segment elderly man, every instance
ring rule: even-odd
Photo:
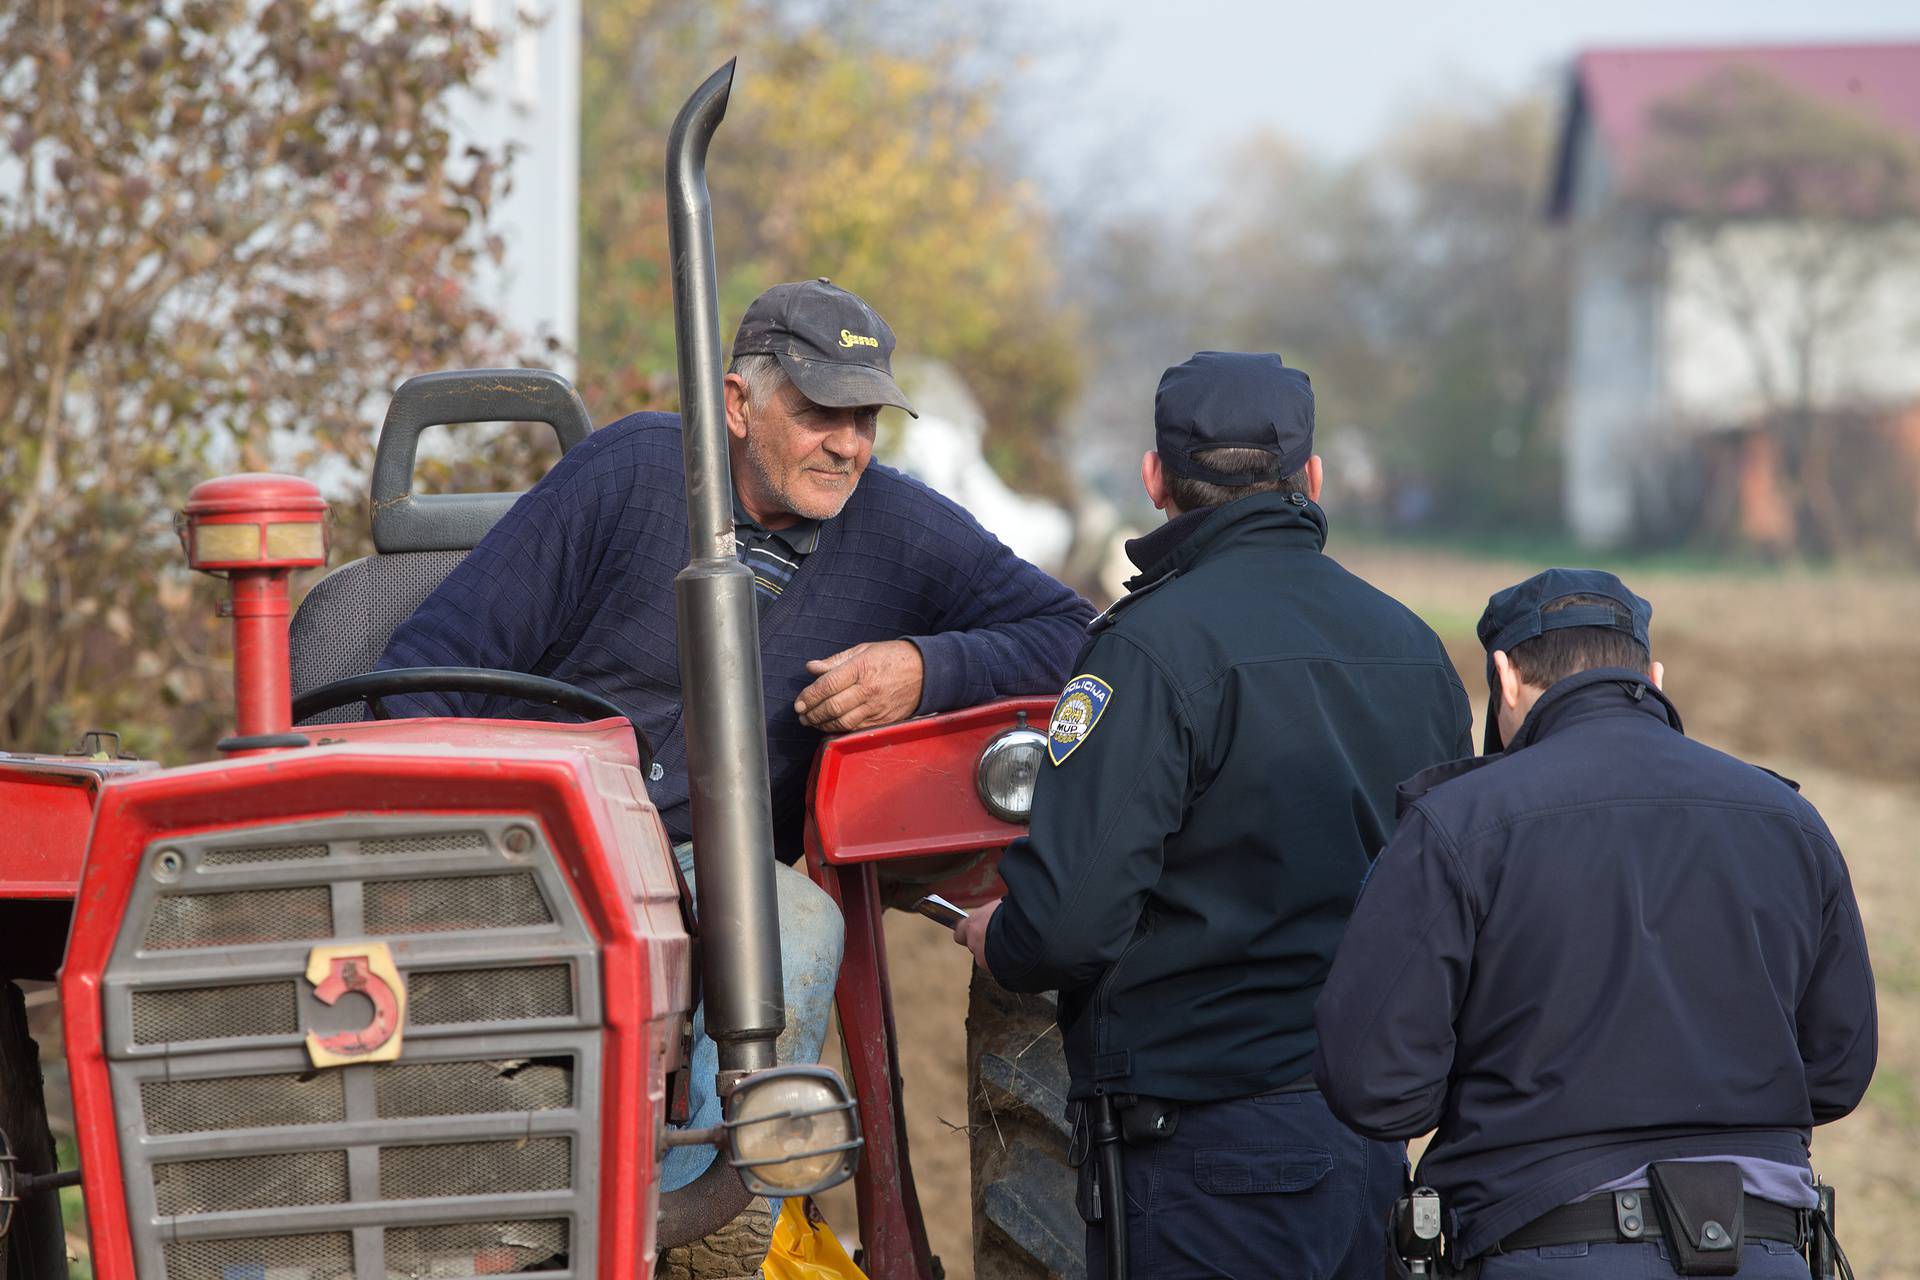
[[[725,389],[738,547],[756,578],[776,851],[788,864],[798,857],[807,773],[821,734],[865,728],[1011,695],[1057,691],[1092,612],[1084,600],[1004,547],[956,504],[903,474],[871,462],[879,407],[912,409],[890,374],[895,335],[868,303],[823,279],[774,286],[750,305],[737,333]],[[672,582],[685,560],[688,539],[679,419],[674,414],[638,412],[595,432],[532,488],[395,634],[379,665],[485,667],[534,672],[592,690],[620,705],[655,745],[649,792],[689,871],[692,840]],[[839,919],[831,903],[797,871],[778,878],[787,965],[789,1032],[781,1044],[783,1061],[817,1059],[838,957]],[[412,714],[540,714],[493,698],[447,694],[391,700]],[[710,1148],[680,1148],[663,1174],[667,1190],[692,1179],[711,1158]],[[711,1084],[711,1040],[696,1041],[695,1086]],[[718,1121],[718,1099],[696,1099],[708,1108],[694,1123]]]

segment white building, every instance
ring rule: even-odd
[[[500,38],[500,53],[478,78],[477,92],[464,94],[452,105],[456,128],[455,154],[472,144],[494,152],[511,150],[511,190],[493,206],[492,228],[506,241],[505,262],[482,272],[481,288],[526,350],[549,337],[559,340],[565,353],[539,360],[572,376],[572,352],[577,344],[581,31],[581,0],[470,0],[472,23]]]
[[[1823,339],[1809,389],[1816,409],[1896,410],[1920,400],[1920,233],[1911,226],[1845,228],[1780,220],[1757,208],[1737,218],[1686,218],[1659,214],[1633,198],[1636,165],[1646,151],[1655,106],[1731,65],[1759,67],[1799,93],[1856,109],[1865,117],[1920,137],[1920,44],[1589,51],[1577,58],[1560,141],[1550,213],[1572,226],[1574,251],[1564,457],[1564,498],[1571,529],[1583,546],[1615,547],[1640,532],[1689,523],[1673,506],[1691,499],[1665,481],[1673,466],[1712,433],[1747,429],[1782,400],[1781,381],[1798,377],[1792,327],[1807,304],[1822,306]],[[1828,272],[1841,296],[1811,298],[1795,268],[1814,241],[1843,247],[1857,262]]]

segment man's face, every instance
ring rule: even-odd
[[[736,476],[744,506],[762,524],[796,516],[822,521],[838,515],[851,495],[870,460],[876,435],[877,405],[837,409],[814,404],[790,384],[756,403],[734,398],[733,378],[729,377],[729,419],[737,438],[744,428],[744,473]]]

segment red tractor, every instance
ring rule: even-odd
[[[288,640],[289,574],[326,562],[325,505],[312,484],[285,476],[231,476],[197,487],[180,524],[190,565],[229,579],[237,724],[214,760],[171,768],[121,757],[0,755],[0,918],[9,928],[0,992],[0,1280],[51,1280],[66,1273],[55,1169],[37,1060],[16,983],[57,973],[95,1275],[100,1280],[366,1280],[496,1274],[623,1280],[651,1274],[659,1251],[709,1235],[757,1195],[807,1194],[855,1175],[866,1269],[877,1278],[935,1276],[909,1166],[881,925],[887,904],[932,891],[967,905],[996,893],[995,858],[1023,823],[1043,747],[1048,699],[1014,700],[827,740],[817,760],[806,831],[806,868],[844,909],[848,944],[836,994],[853,1091],[831,1069],[776,1065],[782,989],[752,578],[734,555],[705,151],[728,101],[731,63],[690,97],[669,138],[670,225],[692,545],[677,591],[699,893],[697,917],[646,786],[649,746],[613,705],[583,690],[519,673],[440,669],[366,673],[391,632],[517,496],[411,494],[415,449],[426,426],[479,421],[548,422],[567,448],[590,426],[565,380],[534,370],[426,375],[397,392],[379,442],[371,506],[376,554],[338,569],[307,595]],[[973,1030],[976,1243],[982,1275],[1078,1273],[1078,1227],[1060,1160],[1064,1075],[1049,1006],[976,983]],[[340,707],[427,688],[501,691],[578,713],[584,723],[462,719],[331,721]],[[688,1016],[699,999],[719,1051],[726,1124],[707,1131],[671,1127],[686,1094]],[[655,1170],[669,1145],[713,1143],[723,1155],[695,1184],[662,1195]]]

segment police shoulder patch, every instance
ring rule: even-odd
[[[1068,681],[1055,707],[1048,734],[1048,752],[1052,763],[1057,766],[1063,763],[1088,737],[1101,717],[1113,693],[1112,687],[1095,675],[1079,675]]]

